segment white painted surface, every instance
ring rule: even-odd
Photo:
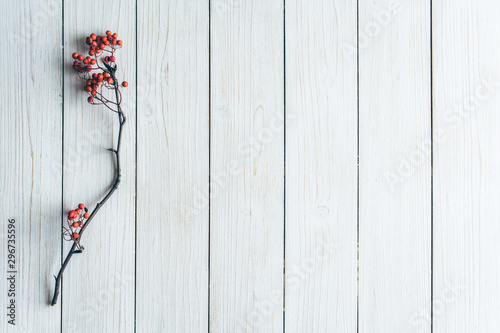
[[[359,314],[359,332],[430,332],[431,325],[428,321],[419,322],[420,316],[430,315],[431,309],[431,170],[430,154],[420,154],[419,147],[424,143],[430,144],[431,133],[430,28],[430,11],[429,2],[423,1],[385,2],[377,3],[368,0],[359,2],[360,47],[359,52]]]
[[[233,8],[228,9],[217,5],[211,8],[211,171],[210,248],[210,329],[215,332],[247,331],[268,332],[283,331],[283,302],[284,160],[283,101],[284,97],[283,28],[283,3],[277,0],[259,1],[237,2]]]
[[[499,238],[500,232],[500,211],[499,207],[500,189],[499,157],[500,145],[500,64],[498,57],[500,50],[500,25],[497,15],[500,11],[500,4],[496,1],[436,1],[433,12],[434,40],[433,66],[435,87],[434,92],[434,148],[434,332],[495,332],[500,325],[499,311],[500,287],[498,282],[500,275]]]
[[[0,23],[1,30],[6,32],[2,38],[3,50],[0,54],[2,80],[0,106],[0,210],[1,222],[0,237],[2,265],[0,281],[1,295],[0,332],[53,332],[60,329],[61,313],[49,306],[54,280],[60,261],[61,236],[62,164],[62,75],[60,46],[62,42],[62,29],[61,12],[59,6],[41,15],[37,14],[43,8],[37,0],[9,3],[1,1],[0,8],[3,17]],[[15,291],[16,315],[15,327],[8,324],[7,307],[11,298],[7,296],[11,285],[6,280],[9,275],[7,244],[9,219],[15,219],[16,231],[15,255],[16,283]]]
[[[141,203],[137,208],[137,332],[206,332],[208,328],[208,202],[209,178],[208,174],[209,152],[209,139],[208,34],[209,14],[207,1],[173,1],[149,0],[139,9],[138,24],[138,84],[138,122],[137,145],[138,160],[137,199]]]
[[[7,221],[14,217],[17,225],[17,326],[10,326],[3,311],[0,332],[15,332],[357,332],[481,332],[495,332],[499,324],[499,208],[500,88],[498,3],[492,0],[468,1],[435,0],[431,1],[310,1],[176,0],[63,2],[42,3],[26,0],[1,3],[3,38],[0,125],[0,195],[2,282],[2,309],[7,307]],[[89,104],[71,67],[70,53],[83,50],[83,36],[108,29],[117,31],[126,44],[118,53],[119,76],[131,84],[124,92],[124,110],[128,116],[123,141],[123,180],[117,192],[100,212],[84,236],[85,254],[73,257],[65,275],[61,300],[54,309],[48,305],[62,254],[60,229],[63,216],[81,201],[93,208],[113,179],[112,155],[104,149],[116,142],[116,116]]]
[[[285,324],[287,332],[354,332],[356,328],[356,305],[357,285],[356,281],[357,217],[357,116],[356,1],[329,1],[313,2],[306,0],[288,1],[286,9],[286,231],[286,289]]]

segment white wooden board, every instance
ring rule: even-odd
[[[500,145],[500,63],[498,57],[500,50],[500,24],[496,14],[500,12],[500,4],[496,1],[441,1],[434,1],[433,22],[434,118],[434,297],[433,312],[434,332],[496,332],[500,325],[499,310],[500,287],[498,283],[500,262],[499,254],[500,216],[499,202],[500,194],[500,174],[498,170]]]
[[[209,82],[208,33],[209,13],[208,1],[167,1],[151,0],[143,3],[138,14],[138,138],[137,142],[138,162],[137,196],[138,200],[137,221],[137,332],[206,332],[208,328],[208,248],[209,134]]]
[[[359,1],[359,267],[359,332],[431,332],[431,322],[422,318],[430,315],[431,305],[431,156],[420,148],[430,145],[431,133],[430,30],[430,9],[428,1],[376,1]]]
[[[305,0],[287,1],[286,9],[286,195],[285,328],[287,332],[354,332],[356,328],[357,300],[357,112],[356,11],[356,1],[327,1],[313,2]]]
[[[210,252],[210,330],[214,332],[273,332],[282,331],[283,321],[284,161],[284,132],[278,128],[282,127],[284,106],[283,25],[283,2],[276,0],[266,1],[236,1],[230,6],[212,6],[211,11],[211,152]]]
[[[52,3],[50,9],[36,1],[4,2],[0,3],[2,40],[1,64],[0,135],[0,214],[1,220],[0,237],[2,265],[0,282],[1,294],[1,332],[54,332],[60,329],[61,312],[49,306],[54,285],[53,275],[57,273],[60,264],[61,246],[61,214],[62,110],[62,77],[61,56],[62,34],[61,5]],[[15,234],[15,267],[11,268],[8,258],[8,237]],[[8,309],[11,300],[15,300],[15,318],[7,317]],[[15,219],[15,233],[9,233],[8,222]],[[13,274],[16,279],[7,281]],[[14,325],[7,323],[14,318]]]
[[[76,51],[81,54],[86,51],[85,38],[92,33],[103,35],[108,29],[117,33],[124,42],[123,48],[116,52],[118,70],[117,77],[130,82],[131,86],[122,89],[124,100],[129,101],[135,94],[135,1],[95,1],[77,2],[67,1],[64,7],[64,47],[65,59],[64,124],[63,214],[76,207],[81,201],[91,209],[100,201],[115,181],[115,162],[113,154],[105,149],[116,146],[119,124],[117,114],[102,106],[92,106],[87,101],[87,94],[81,89],[85,84],[71,68],[71,54]],[[128,102],[122,105],[127,118],[123,132],[121,153],[122,177],[118,189],[96,216],[83,235],[81,243],[85,248],[83,254],[73,256],[64,275],[61,302],[63,319],[62,332],[90,332],[98,330],[104,332],[134,332],[135,207],[135,104]],[[71,246],[71,242],[64,242],[64,257]]]

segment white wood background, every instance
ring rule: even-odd
[[[0,240],[2,313],[0,332],[481,332],[497,332],[500,325],[500,153],[500,2],[493,0],[156,0],[68,1],[4,0],[0,2],[2,40],[0,95]],[[119,76],[131,83],[124,91],[126,122],[123,145],[123,178],[118,191],[102,209],[84,236],[85,254],[74,257],[65,273],[60,301],[55,308],[49,306],[56,274],[70,244],[61,240],[61,225],[68,210],[82,201],[92,207],[100,200],[113,176],[113,163],[107,148],[115,141],[118,127],[112,114],[89,104],[71,67],[71,52],[84,50],[85,35],[115,30],[126,43],[118,53]],[[7,220],[15,218],[17,240],[16,327],[7,324]]]

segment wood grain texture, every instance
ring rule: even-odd
[[[137,285],[137,332],[208,332],[208,252],[209,128],[209,1],[181,0],[166,1],[150,0],[141,3],[138,15],[138,69],[139,73],[138,110],[138,130]]]
[[[61,244],[60,230],[61,216],[61,138],[62,134],[61,89],[62,80],[60,63],[61,59],[62,32],[61,9],[60,4],[49,3],[47,7],[36,1],[20,1],[12,3],[3,1],[0,5],[2,16],[0,27],[5,34],[2,40],[3,50],[0,54],[2,80],[0,84],[1,89],[0,110],[0,209],[1,224],[0,233],[2,272],[0,280],[2,313],[0,324],[0,332],[54,332],[60,329],[60,311],[49,306],[54,281],[53,276],[60,264]],[[16,317],[15,326],[8,325],[7,308],[10,299],[7,295],[10,284],[7,280],[7,240],[8,232],[7,225],[9,219],[15,219],[16,231]]]
[[[16,219],[17,294],[16,326],[9,325],[3,312],[0,332],[345,332],[443,333],[496,332],[500,324],[499,248],[500,148],[500,44],[499,1],[490,0],[319,0],[175,0],[45,1],[0,2],[2,39],[0,94],[0,258],[5,261],[0,283],[2,307],[6,308],[7,221]],[[127,116],[122,144],[122,181],[116,193],[95,218],[82,239],[84,254],[74,256],[65,272],[60,302],[55,308],[49,306],[58,269],[71,244],[67,241],[61,254],[61,223],[69,209],[82,202],[93,208],[107,191],[114,178],[114,157],[106,149],[116,144],[118,117],[102,107],[88,105],[81,82],[71,68],[71,52],[85,52],[84,37],[92,32],[101,33],[108,29],[116,31],[126,44],[118,53],[118,77],[129,82],[122,105]]]
[[[424,150],[430,143],[431,130],[430,77],[430,9],[428,1],[383,1],[375,3],[369,0],[359,1],[359,269],[359,332],[417,332],[430,332],[431,323],[419,317],[431,315],[431,171],[430,155]]]
[[[326,1],[288,0],[286,6],[286,214],[285,328],[287,332],[356,332],[357,290],[357,118],[356,1]]]
[[[500,209],[498,204],[500,196],[499,152],[500,148],[500,95],[500,41],[498,16],[500,5],[497,1],[454,1],[440,0],[433,2],[433,20],[434,118],[434,301],[434,332],[496,332],[500,324],[499,310],[500,302],[498,240],[500,233]]]
[[[211,172],[210,287],[210,331],[215,332],[282,332],[283,322],[283,307],[284,171],[284,124],[283,1],[272,0],[268,1],[252,1],[216,2],[211,8]]]
[[[103,207],[86,230],[81,242],[85,249],[84,253],[73,257],[64,275],[62,293],[63,319],[62,332],[134,332],[135,208],[135,105],[129,102],[135,94],[135,88],[133,83],[128,88],[122,89],[124,102],[122,106],[127,118],[123,131],[121,151],[122,178],[117,191]],[[117,115],[104,107],[88,105],[86,93],[82,90],[84,83],[71,68],[71,53],[76,52],[83,53],[87,50],[84,38],[91,33],[104,34],[107,29],[117,32],[124,45],[116,54],[118,68],[117,77],[135,83],[135,0],[122,1],[93,1],[79,2],[67,1],[64,8],[65,70],[64,101],[64,174],[63,202],[65,214],[81,202],[93,208],[108,191],[114,180],[115,165],[114,156],[106,149],[116,146],[119,125]],[[71,246],[70,242],[65,242],[64,256]]]

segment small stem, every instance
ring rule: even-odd
[[[126,122],[126,118],[121,108],[117,81],[114,75],[114,71],[110,75],[113,79],[118,112],[119,124],[120,124],[117,142],[117,148],[113,151],[116,157],[115,179],[111,188],[105,196],[96,206],[85,223],[82,225],[79,235],[80,240],[83,234],[83,233],[94,217],[100,209],[108,200],[116,190],[121,180],[120,151],[122,135],[123,126]],[[64,261],[56,278],[55,290],[51,305],[54,306],[57,302],[60,291],[60,286],[63,273],[74,253],[76,246],[76,242],[74,242],[65,260]]]

